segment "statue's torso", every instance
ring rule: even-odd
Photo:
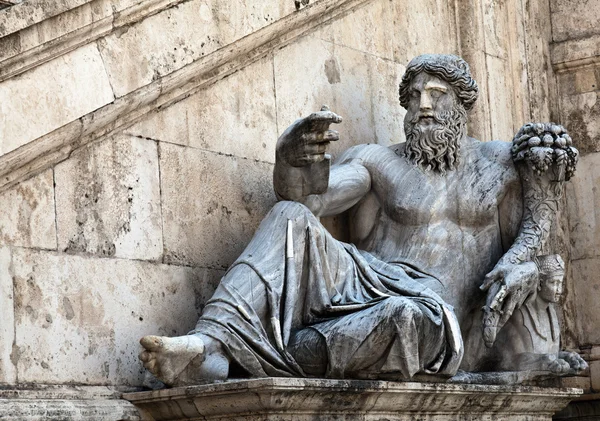
[[[461,150],[461,162],[457,169],[443,175],[421,169],[408,161],[403,155],[401,145],[394,150],[374,146],[365,148],[360,159],[371,174],[372,188],[368,196],[352,209],[352,239],[357,246],[388,262],[399,261],[408,262],[441,280],[429,286],[455,307],[460,321],[482,296],[479,287],[486,273],[490,271],[503,253],[498,214],[498,207],[508,190],[515,187],[518,177],[510,159],[509,143],[497,142],[491,146],[471,139]]]

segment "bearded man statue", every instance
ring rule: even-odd
[[[279,201],[264,219],[247,248],[226,273],[192,333],[176,338],[148,336],[141,339],[144,349],[140,356],[146,368],[168,385],[183,385],[236,377],[295,376],[407,380],[417,378],[443,379],[455,375],[458,369],[479,370],[485,368],[484,348],[493,344],[496,333],[536,287],[535,265],[529,264],[547,237],[564,180],[571,175],[577,153],[567,149],[564,129],[554,125],[528,126],[518,133],[518,142],[483,142],[467,137],[467,112],[477,100],[478,88],[465,61],[453,55],[422,55],[409,62],[400,86],[400,104],[407,109],[404,124],[407,142],[388,147],[368,143],[348,149],[331,166],[327,145],[340,137],[329,125],[342,119],[327,108],[295,122],[278,139],[273,183]],[[349,212],[350,243],[335,240],[317,218]],[[526,142],[536,134],[551,140],[548,151],[537,151]],[[567,362],[576,370],[584,369],[584,361],[574,357]],[[552,179],[547,174],[562,165],[564,170]]]

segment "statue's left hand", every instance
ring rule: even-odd
[[[483,283],[481,289],[488,292],[486,303],[484,318],[484,341],[488,347],[492,345],[495,340],[496,334],[504,325],[512,315],[515,309],[520,307],[535,288],[537,284],[537,269],[533,261],[520,264],[498,264],[491,272],[487,274]]]

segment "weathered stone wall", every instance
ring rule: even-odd
[[[353,144],[375,142],[385,145],[403,141],[402,120],[404,112],[397,101],[397,87],[405,65],[413,56],[428,52],[461,53],[470,63],[481,90],[480,101],[471,116],[470,134],[482,139],[508,139],[528,120],[549,120],[555,98],[552,74],[548,76],[550,28],[539,16],[550,16],[545,1],[441,0],[318,0],[296,12],[293,0],[270,1],[64,0],[49,10],[36,0],[29,0],[0,12],[0,304],[0,382],[136,386],[144,383],[144,372],[137,358],[139,337],[148,334],[179,335],[192,328],[203,305],[227,267],[243,249],[264,214],[275,201],[271,183],[276,136],[296,119],[326,105],[344,117],[333,155]]]
[[[552,0],[552,64],[557,76],[559,91],[559,100],[553,117],[570,130],[581,154],[577,175],[567,187],[567,210],[571,258],[569,278],[573,291],[569,305],[572,323],[571,342],[574,347],[579,347],[589,360],[591,369],[591,381],[580,383],[587,389],[591,388],[596,392],[600,391],[600,279],[597,275],[600,271],[600,225],[598,221],[600,198],[598,187],[600,183],[600,28],[598,24],[600,17],[600,2],[585,0]]]

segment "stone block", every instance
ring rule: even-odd
[[[552,12],[551,18],[553,41],[558,42],[570,39],[576,39],[600,33],[598,26],[598,16],[600,16],[600,3],[596,1],[582,0],[551,0],[550,4]]]
[[[13,347],[15,335],[14,312],[13,286],[11,270],[12,262],[12,256],[8,247],[0,247],[0,310],[0,349],[0,383],[10,384],[16,382],[16,368],[12,358]]]
[[[523,122],[514,120],[512,103],[514,99],[511,95],[513,91],[510,76],[510,64],[505,60],[486,54],[486,67],[488,72],[487,80],[481,80],[480,83],[486,84],[490,99],[489,105],[490,109],[491,139],[482,139],[485,140],[497,140],[512,141],[513,137]],[[516,123],[519,127],[513,127]]]
[[[277,130],[275,96],[272,58],[267,58],[252,64],[191,97],[188,116],[189,128],[189,146],[200,148],[226,154],[269,162],[275,162],[275,147],[278,136]]]
[[[98,22],[105,18],[110,17],[113,13],[110,0],[96,0],[92,2],[87,2],[74,9],[69,10],[41,21],[35,25],[29,26],[16,34],[19,38],[19,52],[24,52],[48,42],[59,39],[64,36],[68,37],[70,33],[79,29]],[[8,58],[5,55],[0,55],[2,59]],[[112,1],[114,5],[118,1]]]
[[[160,156],[161,182],[165,262],[220,268],[227,268],[243,250],[264,216],[275,202],[272,184],[272,172],[273,168],[271,164],[169,144],[160,143]]]
[[[116,97],[120,97],[223,47],[263,27],[279,18],[280,8],[276,2],[237,1],[233,2],[193,0],[177,5],[148,18],[129,27],[125,27],[99,41],[99,44]]]
[[[582,389],[585,393],[589,393],[591,385],[590,382],[590,377],[576,376],[578,377],[565,377],[560,379],[560,383],[561,387]]]
[[[0,210],[0,244],[49,249],[56,249],[57,245],[56,234],[53,177],[53,171],[50,169],[21,183],[0,195],[0,202],[2,206]]]
[[[349,48],[340,46],[312,37],[306,37],[277,52],[275,56],[275,80],[276,86],[278,127],[283,130],[297,119],[319,110],[325,104],[344,118],[342,123],[330,127],[340,132],[340,140],[331,145],[331,152],[334,157],[352,145],[375,142],[387,145],[403,140],[401,117],[404,113],[397,99],[398,82],[403,70],[401,66]]]
[[[149,113],[139,122],[125,130],[126,134],[153,140],[183,145],[189,145],[188,123],[189,105],[189,100],[183,100],[173,104],[166,108],[161,108]]]
[[[591,153],[580,158],[575,175],[566,186],[566,192],[567,214],[570,228],[571,256],[573,260],[596,257],[600,254],[600,193],[598,189],[600,182],[600,153]]]
[[[107,387],[97,386],[52,386],[36,384],[32,389],[19,388],[11,389],[3,387],[0,391],[0,413],[3,421],[36,421],[43,420],[80,421],[147,421],[131,403],[120,398],[121,394]]]
[[[372,109],[373,121],[375,132],[375,143],[387,146],[397,143],[405,142],[404,123],[404,118],[406,111],[399,103],[398,92],[398,88],[405,70],[405,66],[388,60],[374,60],[372,64],[373,65],[371,94],[372,92]]]
[[[565,96],[593,92],[600,90],[600,67],[591,66],[593,67],[585,67],[578,69],[574,69],[567,72],[562,72],[558,74],[558,78],[560,90],[560,94]]]
[[[492,0],[483,0],[480,2],[483,14],[482,25],[484,35],[483,39],[485,52],[490,55],[502,60],[508,60],[511,46],[509,44],[510,40],[509,31],[516,29],[510,27],[507,19],[509,7],[513,6],[510,1],[499,2]]]
[[[455,21],[454,11],[451,7],[451,3],[443,0],[425,0],[420,2],[408,1],[397,1],[393,3],[394,22],[392,28],[393,32],[391,36],[394,40],[395,47],[394,56],[397,62],[406,65],[410,59],[420,54],[429,53],[458,53],[459,49]]]
[[[55,167],[58,249],[71,253],[85,253],[134,259],[156,260],[162,258],[162,223],[160,205],[160,190],[157,145],[155,141],[122,135],[107,139],[78,151],[68,160]]]
[[[91,1],[89,0],[57,0],[50,3],[22,2],[19,1],[20,4],[11,7],[0,15],[0,37],[10,34],[64,12],[68,10],[73,9]]]
[[[593,91],[580,94],[568,95],[564,95],[560,97],[562,123],[569,131],[576,147],[577,147],[582,155],[585,154],[600,151],[600,91]]]
[[[376,0],[367,3],[363,6],[329,24],[324,25],[316,31],[315,36],[328,42],[358,50],[365,53],[374,55],[378,57],[393,60],[394,56],[394,43],[399,41],[389,34],[393,27],[394,16],[393,3],[386,0]]]
[[[589,363],[590,369],[590,374],[591,386],[594,391],[600,391],[600,360],[595,360],[597,361],[592,361]]]
[[[194,327],[202,305],[214,290],[222,273],[214,270],[172,266],[139,261],[74,256],[26,249],[12,248],[10,274],[3,273],[2,284],[14,280],[15,336],[11,358],[17,369],[19,382],[57,384],[70,383],[92,385],[141,385],[146,374],[137,356],[140,351],[139,340],[143,335],[154,334],[173,336],[185,334]]]
[[[105,105],[114,100],[112,90],[98,50],[94,44],[90,44],[55,59],[19,76],[0,83],[0,114],[2,118],[0,126],[0,154],[5,154],[84,115]]]
[[[188,420],[197,419],[253,421],[275,420],[280,421],[342,420],[349,421],[413,421],[417,420],[438,421],[462,420],[477,421],[551,421],[554,413],[566,406],[569,401],[581,394],[581,389],[564,389],[510,386],[464,385],[425,383],[342,380],[276,378],[231,381],[224,383],[124,394],[125,398],[157,420]]]
[[[577,311],[577,322],[579,329],[579,344],[587,344],[591,343],[596,344],[600,343],[600,332],[597,327],[600,326],[600,278],[598,275],[600,272],[600,257],[575,260],[571,262],[572,268],[573,283],[575,291],[574,298]],[[596,384],[598,390],[600,390],[600,380]],[[593,384],[592,387],[596,388]]]
[[[269,162],[275,162],[275,146],[278,136],[277,130],[272,63],[271,59],[262,59],[180,102],[151,114],[142,121],[126,131],[131,134],[156,139],[164,142],[173,143],[235,156]]]

